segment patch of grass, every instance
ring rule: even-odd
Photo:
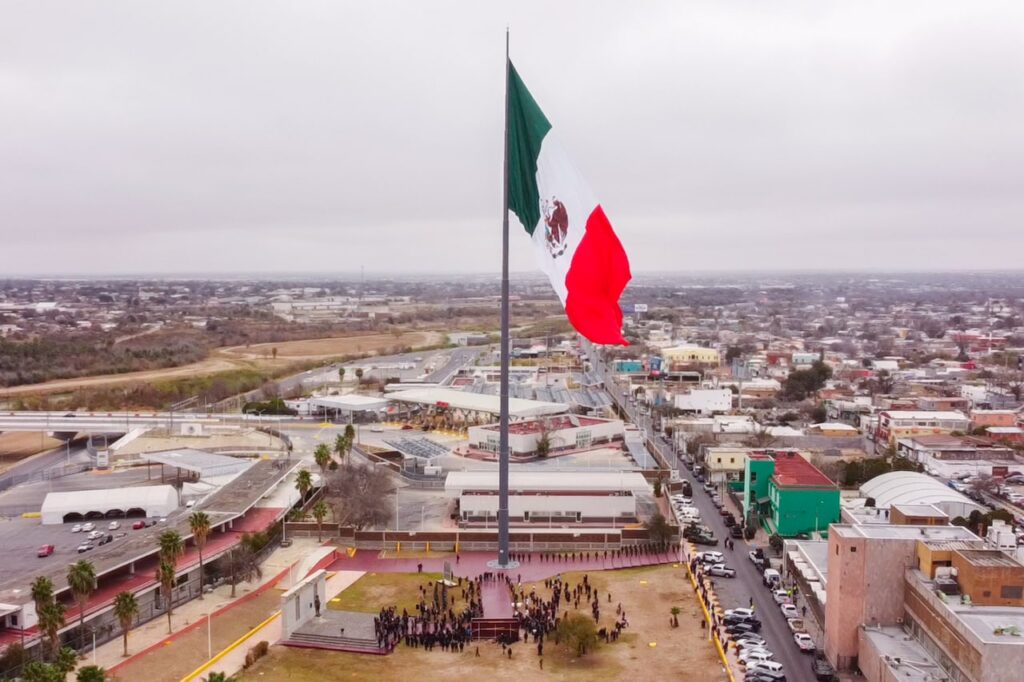
[[[340,610],[373,613],[379,612],[381,608],[395,606],[400,614],[404,608],[414,615],[416,606],[420,599],[420,585],[426,586],[428,602],[432,597],[433,584],[442,577],[442,573],[368,573],[359,579],[335,598],[328,602],[328,608]],[[450,599],[458,595],[458,588],[449,591]]]

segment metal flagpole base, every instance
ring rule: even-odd
[[[520,566],[520,562],[515,560],[509,560],[506,564],[502,565],[497,559],[487,561],[487,567],[498,570],[509,570],[517,568]]]

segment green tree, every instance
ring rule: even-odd
[[[172,626],[171,622],[173,610],[173,590],[177,578],[175,565],[169,559],[162,558],[156,572],[156,579],[161,587],[161,593],[166,603],[166,612],[168,623],[168,634],[172,634]]]
[[[672,617],[672,626],[678,628],[679,626],[678,617],[681,612],[680,607],[674,606],[670,608],[670,613]]]
[[[364,372],[363,368],[359,367],[355,369],[355,375],[357,379],[357,383],[361,383],[364,373]]]
[[[342,383],[344,382],[344,378],[346,373],[346,369],[343,367],[339,367],[338,372],[339,378],[339,382]]]
[[[31,594],[35,607],[37,613],[42,611],[45,606],[53,602],[54,598],[54,586],[51,580],[45,576],[39,576],[31,583]]]
[[[128,637],[133,621],[137,618],[139,611],[139,606],[136,598],[133,593],[126,591],[122,591],[115,596],[113,612],[121,627],[123,638],[123,656],[128,657]]]
[[[781,552],[783,547],[783,538],[777,533],[773,533],[769,538],[769,546],[777,553]]]
[[[204,581],[204,570],[203,549],[211,531],[211,523],[210,519],[206,513],[202,511],[195,511],[190,515],[189,520],[190,529],[193,535],[193,539],[198,550],[199,554],[200,582],[200,588],[199,599],[204,599],[203,591]]]
[[[783,397],[789,400],[803,400],[824,387],[826,381],[832,377],[832,369],[821,360],[817,360],[812,365],[810,369],[792,371],[788,376],[783,387]]]
[[[314,461],[320,468],[322,478],[326,479],[326,472],[331,460],[331,453],[327,443],[319,443],[314,450]]]
[[[655,513],[652,517],[645,521],[644,526],[647,530],[650,541],[659,544],[666,544],[671,541],[673,534],[673,529],[664,516],[660,513]]]
[[[107,678],[105,670],[101,667],[93,665],[89,665],[78,670],[76,678],[76,682],[106,682]]]
[[[84,644],[85,631],[84,620],[85,611],[89,598],[96,588],[97,584],[96,572],[92,563],[86,560],[80,560],[69,566],[66,577],[69,587],[79,607],[79,640]]]
[[[45,633],[50,644],[52,656],[56,659],[60,649],[60,644],[59,631],[65,624],[65,619],[66,607],[60,601],[51,601],[43,606],[42,610],[37,613],[38,623],[39,629]]]
[[[355,442],[356,432],[355,427],[351,424],[346,424],[344,431],[344,435],[347,441],[351,447],[351,443]]]
[[[25,665],[22,671],[21,678],[22,682],[64,682],[66,675],[52,665],[37,661],[33,661]]]
[[[78,655],[76,650],[70,647],[62,647],[59,651],[53,665],[63,676],[75,669],[78,661]]]
[[[295,487],[300,492],[300,497],[304,500],[306,496],[313,486],[311,473],[307,470],[303,469],[297,473]]]
[[[167,561],[174,567],[184,551],[184,543],[180,533],[172,529],[162,531],[158,538],[161,559]]]
[[[597,647],[598,639],[596,626],[593,619],[575,611],[561,620],[556,628],[556,639],[566,647],[578,657],[585,655],[589,651]]]
[[[313,506],[312,513],[316,520],[318,527],[318,542],[322,541],[322,523],[328,512],[328,506],[322,499]]]
[[[202,682],[238,682],[239,678],[235,675],[228,675],[222,672],[210,672]]]

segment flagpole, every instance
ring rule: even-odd
[[[506,34],[505,88],[502,229],[501,331],[500,372],[499,461],[498,545],[497,568],[512,568],[516,565],[509,561],[509,509],[508,505],[509,485],[509,368],[510,340],[509,285],[509,212],[508,204],[509,170],[508,129],[509,80],[510,63],[509,58],[509,31],[507,27]]]

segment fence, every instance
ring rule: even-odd
[[[439,551],[496,551],[498,544],[498,530],[442,531],[430,531],[358,530],[333,524],[322,524],[323,535],[354,546],[359,549],[376,550],[392,550],[400,547],[409,550],[431,549]],[[569,531],[550,533],[512,530],[509,535],[510,549],[514,551],[578,551],[611,550],[651,542],[650,534],[646,528],[626,528],[612,531]],[[292,537],[317,537],[317,524],[310,522],[288,522],[286,526],[287,536]],[[672,543],[678,535],[678,528],[673,526]]]
[[[65,465],[57,466],[25,474],[14,474],[6,477],[0,480],[0,492],[4,491],[12,487],[26,483],[31,483],[57,479],[70,475],[84,472],[93,468],[92,463],[81,463],[83,464]]]

